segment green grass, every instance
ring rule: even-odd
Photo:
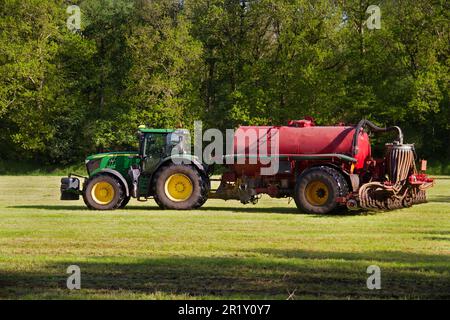
[[[133,199],[127,209],[113,212],[98,212],[86,210],[82,201],[68,202],[59,201],[59,181],[58,177],[0,176],[0,299],[70,299],[74,298],[105,299],[125,298],[176,299],[182,298],[203,299],[263,298],[286,299],[292,292],[295,299],[310,298],[364,299],[368,298],[409,299],[450,298],[450,177],[439,177],[434,188],[429,192],[429,203],[406,209],[388,212],[326,216],[299,214],[292,202],[264,197],[259,204],[243,206],[239,202],[211,200],[199,211],[160,211],[152,201],[140,204]],[[73,264],[80,266],[82,275],[82,289],[73,291],[66,290],[66,268]],[[382,289],[371,291],[366,288],[366,267],[374,264],[381,268]]]

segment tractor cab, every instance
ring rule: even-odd
[[[169,157],[177,155],[181,155],[190,154],[190,135],[188,130],[184,129],[170,130],[172,129],[149,129],[142,126],[138,130],[139,146],[139,154],[142,161],[141,169],[143,173],[152,174],[160,163]]]

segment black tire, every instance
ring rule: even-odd
[[[122,209],[126,207],[126,206],[129,202],[131,198],[131,196],[125,196],[122,202],[119,207],[119,209]]]
[[[98,210],[113,210],[118,208],[124,200],[125,196],[124,188],[123,187],[119,180],[109,175],[99,175],[89,179],[84,185],[83,194],[83,199],[85,203],[89,209]],[[95,195],[93,195],[93,189],[97,184],[102,182],[109,184],[114,192],[111,198],[111,200],[106,203],[100,203],[95,199]]]
[[[198,171],[197,169],[192,166],[186,165],[180,165],[170,164],[159,169],[154,178],[154,199],[160,208],[165,209],[187,210],[201,207],[205,203],[207,196],[207,183],[203,177]],[[169,178],[174,175],[181,175],[188,178],[190,180],[192,191],[187,199],[176,201],[170,198],[170,195],[166,193],[166,184]]]
[[[165,209],[164,205],[161,203],[156,195],[156,193],[153,198],[155,202],[161,209]]]
[[[202,176],[202,180],[203,184],[202,189],[202,198],[195,207],[196,208],[200,208],[208,199],[209,192],[211,188],[211,185],[209,177],[206,174]]]
[[[304,212],[312,214],[327,214],[338,208],[337,198],[346,196],[348,194],[349,190],[348,184],[342,174],[338,170],[328,167],[322,166],[309,169],[303,172],[297,179],[295,190],[294,199],[298,209]]]

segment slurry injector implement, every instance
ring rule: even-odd
[[[202,161],[202,155],[191,154],[190,136],[188,130],[152,129],[141,126],[138,131],[139,147],[138,152],[117,152],[92,155],[86,159],[88,178],[72,174],[61,180],[61,200],[78,200],[81,195],[89,208],[99,210],[111,210],[125,207],[131,197],[144,201],[151,198],[163,209],[193,209],[201,207],[209,198],[232,200],[255,204],[263,193],[275,198],[293,198],[300,211],[309,213],[326,214],[344,207],[351,209],[399,209],[426,201],[425,190],[433,185],[433,180],[425,176],[426,161],[420,161],[420,171],[416,166],[417,158],[413,144],[404,144],[402,130],[398,127],[381,128],[366,120],[362,120],[355,126],[315,126],[313,119],[290,121],[287,126],[247,126],[236,129],[229,153],[221,157],[218,147],[209,161]],[[391,132],[396,134],[395,140],[385,146],[384,157],[377,159],[373,158],[368,132],[375,134]],[[219,179],[211,178],[213,163],[224,166],[224,172]],[[218,188],[211,189],[211,181],[218,181]],[[82,185],[79,178],[84,178]]]

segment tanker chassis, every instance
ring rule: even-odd
[[[325,214],[337,211],[341,208],[356,209],[395,209],[408,207],[414,204],[426,202],[425,190],[433,185],[433,180],[425,175],[426,161],[420,161],[420,171],[416,166],[417,158],[413,144],[404,144],[402,130],[398,127],[381,128],[366,120],[362,120],[355,126],[316,126],[312,119],[290,121],[287,126],[258,126],[240,127],[234,134],[233,151],[223,157],[225,170],[219,180],[211,178],[212,166],[206,164],[190,153],[190,138],[188,130],[152,129],[141,126],[138,131],[139,147],[138,152],[116,152],[91,155],[86,159],[87,177],[71,174],[61,180],[61,200],[78,200],[81,195],[88,208],[98,210],[110,210],[124,208],[132,197],[142,202],[152,198],[163,209],[174,209],[183,210],[199,208],[210,198],[239,201],[244,204],[251,203],[256,204],[263,193],[275,198],[293,198],[299,210],[306,213]],[[384,158],[373,159],[368,131],[374,133],[394,132],[397,136],[394,141],[385,145]],[[257,140],[267,146],[270,151],[264,155],[259,154],[249,141],[247,132],[259,132]],[[267,168],[267,160],[277,161],[276,171],[269,175],[261,173]],[[211,181],[218,181],[218,188],[211,189]],[[85,179],[82,184],[79,178]]]

